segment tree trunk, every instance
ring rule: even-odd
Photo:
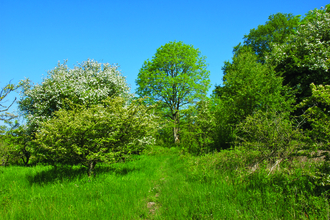
[[[9,158],[9,154],[8,156],[3,158],[2,161],[2,166],[6,167],[8,164]]]
[[[27,166],[29,161],[30,156],[29,156],[25,154],[24,156],[21,156],[21,158],[25,166]],[[24,160],[24,158],[25,158],[25,159]]]
[[[95,174],[94,170],[96,163],[95,161],[92,162],[90,162],[88,169],[88,176],[91,177],[94,173],[94,177],[97,175]]]
[[[177,112],[173,114],[173,122],[174,120],[173,133],[174,143],[176,144],[180,143],[179,134],[179,123],[178,110]]]
[[[179,134],[179,128],[178,127],[174,127],[173,129],[174,143],[176,144],[180,143]]]

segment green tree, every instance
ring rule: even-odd
[[[276,44],[281,44],[286,43],[288,37],[296,32],[297,28],[300,23],[300,16],[294,16],[290,14],[277,13],[269,16],[268,21],[263,25],[258,25],[258,28],[251,29],[249,34],[243,36],[244,42],[243,44],[239,43],[238,45],[233,48],[234,57],[238,56],[241,50],[244,52],[246,47],[251,47],[252,51],[258,56],[257,62],[264,63],[266,62],[267,55],[272,51],[272,47]],[[227,75],[227,68],[230,68],[231,62],[226,60],[223,67],[223,75]],[[214,92],[219,95],[221,92],[221,85],[217,85]]]
[[[268,21],[263,25],[258,25],[257,29],[253,28],[248,35],[244,35],[244,45],[251,46],[253,50],[258,56],[258,61],[264,64],[266,55],[272,51],[272,44],[276,43],[277,44],[281,44],[286,43],[287,37],[295,33],[298,26],[300,22],[300,16],[294,16],[290,14],[277,13],[269,16]]]
[[[89,176],[93,173],[93,169],[98,162],[115,162],[132,154],[139,154],[146,146],[154,143],[153,132],[155,129],[155,117],[152,111],[154,106],[146,107],[141,99],[132,101],[129,105],[123,97],[114,97],[102,101],[97,105],[88,107],[73,105],[70,110],[62,109],[54,113],[54,117],[47,121],[41,122],[40,131],[36,133],[36,142],[39,146],[37,153],[43,161],[53,165],[62,164],[71,164],[69,165],[81,164],[87,167]]]
[[[244,47],[233,58],[233,62],[226,67],[227,74],[224,76],[223,81],[224,86],[214,93],[220,98],[217,109],[218,109],[217,118],[219,127],[219,135],[218,139],[220,144],[219,148],[227,148],[233,139],[233,132],[236,125],[254,112],[258,110],[264,111],[268,109],[276,109],[280,112],[290,110],[293,102],[292,96],[288,92],[286,88],[282,84],[282,78],[278,76],[271,66],[257,62],[258,56],[248,47]]]
[[[182,128],[181,137],[181,142],[184,150],[194,154],[204,154],[209,152],[213,150],[214,138],[216,124],[215,123],[215,106],[213,100],[209,98],[206,99],[198,102],[197,101],[196,105],[189,106],[189,108],[182,111],[183,119],[181,120],[180,127]]]
[[[179,131],[180,109],[205,97],[210,86],[209,73],[205,60],[206,58],[202,56],[199,50],[190,45],[185,44],[182,42],[170,42],[162,46],[161,46],[151,60],[145,61],[139,72],[136,82],[138,86],[137,90],[137,94],[142,97],[148,96],[151,103],[160,101],[160,107],[165,111],[164,115],[172,120],[174,124],[173,129],[173,139],[175,143],[179,143]]]
[[[299,103],[312,94],[310,87],[311,83],[326,85],[330,84],[329,70],[330,62],[330,4],[324,9],[317,9],[310,11],[302,21],[295,33],[289,36],[283,44],[279,43],[272,45],[273,50],[267,59],[267,62],[277,67],[274,69],[283,76],[285,85],[288,85],[297,91],[297,102]]]
[[[255,160],[258,162],[265,160],[275,162],[276,158],[280,160],[290,158],[292,153],[305,146],[304,141],[304,137],[300,129],[301,124],[297,123],[295,124],[290,118],[289,112],[278,112],[277,109],[268,109],[264,111],[259,110],[250,115],[243,121],[239,123],[236,129],[236,144],[243,150],[249,152],[253,151],[257,152]]]

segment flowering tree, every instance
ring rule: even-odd
[[[134,100],[128,104],[123,97],[108,98],[96,105],[90,107],[73,105],[71,110],[66,110],[62,109],[54,113],[54,117],[46,121],[41,123],[40,131],[36,133],[36,141],[39,145],[38,154],[44,161],[54,165],[58,163],[65,164],[82,164],[88,168],[88,175],[91,175],[95,166],[99,162],[114,162],[121,158],[131,154],[137,154],[143,150],[145,146],[154,142],[153,135],[155,128],[155,116],[150,112],[155,106],[146,107],[143,103],[143,99]]]
[[[276,67],[276,71],[282,73],[284,78],[284,83],[289,85],[298,90],[297,101],[300,102],[305,98],[311,95],[310,83],[312,83],[325,85],[330,83],[329,69],[330,63],[330,4],[323,9],[316,9],[309,12],[301,22],[295,34],[289,36],[285,44],[274,44],[272,53],[268,56],[267,61],[275,65]]]
[[[52,70],[48,72],[48,76],[44,79],[42,83],[33,86],[29,83],[26,84],[24,88],[22,100],[19,102],[20,108],[26,115],[30,125],[37,125],[41,122],[52,117],[55,112],[61,109],[69,109],[70,107],[67,103],[72,102],[70,103],[80,104],[86,106],[90,106],[96,104],[110,96],[119,96],[125,98],[129,98],[129,88],[124,77],[118,69],[118,66],[99,63],[93,60],[88,59],[88,60],[70,70],[65,62],[60,64]],[[68,100],[69,102],[65,102],[64,100]]]

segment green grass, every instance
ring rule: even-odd
[[[132,219],[145,218],[149,212],[147,208],[147,200],[154,181],[159,178],[160,172],[156,169],[160,167],[163,157],[150,157],[142,156],[140,160],[133,161],[125,164],[115,164],[111,167],[107,166],[99,167],[96,171],[98,175],[94,178],[88,178],[85,170],[78,167],[73,169],[65,168],[61,168],[56,171],[49,167],[40,166],[34,167],[15,167],[1,168],[0,180],[1,184],[0,216],[4,219]]]
[[[48,166],[24,167],[13,166],[0,168],[0,213],[1,219],[328,219],[329,204],[325,197],[311,184],[310,179],[298,170],[289,175],[282,172],[275,172],[269,176],[265,169],[246,175],[238,171],[236,162],[224,160],[224,154],[217,154],[200,157],[181,155],[174,151],[163,151],[152,155],[143,155],[133,161],[115,164],[109,166],[103,165],[96,168],[96,177],[88,178],[85,169],[78,167],[63,167],[56,170]]]

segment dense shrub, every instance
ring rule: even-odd
[[[260,161],[265,160],[273,161],[280,158],[282,159],[289,158],[291,153],[303,147],[304,143],[304,137],[300,129],[300,124],[295,124],[291,121],[290,121],[288,113],[282,112],[278,112],[275,110],[260,111],[260,110],[249,116],[237,126],[236,135],[236,142],[242,149],[246,150],[247,153],[251,151],[256,151],[260,153],[258,160]]]
[[[99,105],[90,107],[73,105],[71,110],[60,110],[54,113],[54,117],[47,121],[41,123],[40,131],[36,133],[36,142],[39,146],[37,154],[46,162],[54,165],[61,164],[82,164],[88,168],[88,174],[91,175],[95,166],[99,162],[115,162],[126,157],[131,154],[138,154],[148,145],[153,144],[154,140],[152,135],[155,128],[154,120],[155,118],[152,111],[153,106],[145,107],[141,99],[135,100],[128,104],[123,98],[117,97],[102,101]]]

